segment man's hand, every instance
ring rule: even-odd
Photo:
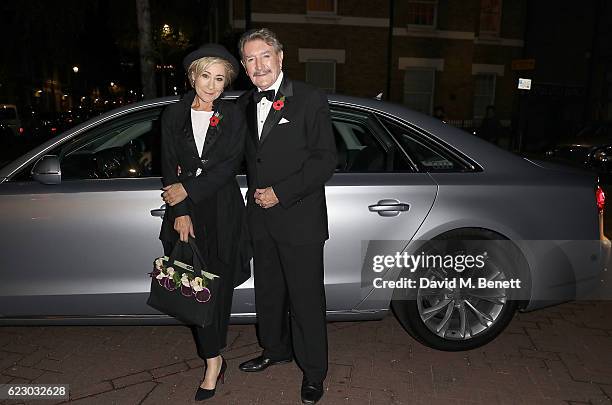
[[[256,203],[261,207],[265,209],[270,208],[274,206],[279,203],[279,201],[272,187],[268,187],[264,189],[256,189],[254,196]]]
[[[181,183],[175,183],[165,187],[163,187],[164,192],[162,193],[162,197],[163,201],[171,206],[173,206],[181,202],[186,199],[188,195],[186,191]]]
[[[195,236],[192,222],[189,215],[184,215],[175,218],[174,224],[174,228],[179,234],[180,240],[187,243],[189,235],[195,238]]]

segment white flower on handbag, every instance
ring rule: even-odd
[[[155,261],[155,267],[156,269],[161,271],[162,270],[162,266],[163,262],[161,258],[157,258]]]
[[[197,291],[202,291],[204,287],[203,284],[203,279],[200,277],[195,277],[190,283],[190,284],[194,291],[199,292]]]
[[[175,271],[173,268],[174,267],[168,267],[166,270],[167,273],[169,278],[173,278]]]
[[[180,282],[181,280],[181,284],[186,287],[190,287],[190,281],[187,275],[187,273],[183,273]]]

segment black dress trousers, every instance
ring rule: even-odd
[[[264,351],[263,355],[274,360],[282,360],[290,358],[295,354],[295,359],[309,381],[323,381],[327,373],[327,349],[326,306],[324,283],[323,258],[324,242],[304,245],[291,245],[276,241],[271,236],[261,239],[253,240],[254,256],[254,274],[259,338]]]

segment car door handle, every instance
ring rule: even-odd
[[[166,209],[166,205],[164,204],[158,209],[154,209],[150,211],[150,213],[152,216],[159,217],[164,217]]]
[[[378,213],[381,216],[387,217],[396,216],[403,211],[409,211],[410,205],[399,201],[395,199],[382,199],[376,204],[368,206],[369,211]]]

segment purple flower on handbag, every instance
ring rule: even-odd
[[[207,302],[210,300],[211,296],[210,290],[208,288],[204,287],[202,290],[195,293],[195,297],[196,301],[203,303]]]
[[[191,287],[187,287],[183,285],[181,287],[181,294],[186,297],[190,297],[193,295],[193,291]]]
[[[165,288],[169,291],[173,291],[177,289],[177,287],[175,281],[171,278],[166,278],[164,281],[164,288]]]
[[[185,298],[193,297],[197,302],[204,303],[208,302],[211,297],[211,292],[206,286],[208,281],[204,278],[193,274],[189,272],[177,272],[172,266],[165,267],[162,257],[155,260],[154,270],[147,275],[158,280],[159,285],[163,287],[170,292],[172,292],[180,288],[180,292]]]

